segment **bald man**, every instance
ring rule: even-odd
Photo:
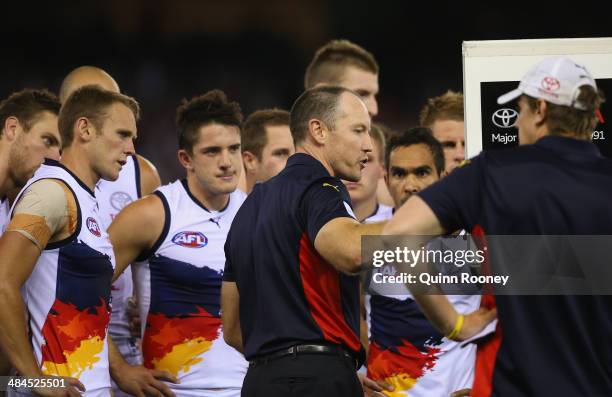
[[[109,181],[103,180],[96,186],[96,196],[98,200],[103,226],[105,230],[122,208],[131,202],[154,191],[160,184],[160,178],[154,166],[142,156],[136,155],[130,157],[120,173],[117,181]],[[142,364],[142,356],[139,341],[130,331],[130,320],[132,316],[128,315],[128,304],[133,295],[133,281],[130,266],[113,284],[111,292],[112,300],[112,311],[109,329],[109,334],[123,357],[129,364],[136,365]],[[87,85],[97,85],[106,90],[119,93],[120,87],[110,74],[99,68],[92,66],[81,66],[70,72],[65,78],[60,87],[60,99],[62,103],[78,88]],[[127,396],[113,383],[113,389],[115,397]]]
[[[120,92],[120,89],[113,77],[103,70],[97,67],[91,66],[81,66],[71,71],[64,79],[60,87],[59,96],[61,103],[64,103],[71,93],[75,91],[78,88],[87,85],[97,85],[104,89],[114,92]]]

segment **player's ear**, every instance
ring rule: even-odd
[[[192,170],[193,170],[192,158],[191,157],[187,150],[183,149],[179,149],[178,154],[178,159],[181,164],[188,172]]]
[[[254,173],[256,170],[259,161],[256,155],[249,151],[243,151],[242,154],[243,161],[245,169],[248,173]]]
[[[87,142],[91,141],[97,134],[98,132],[94,124],[86,117],[81,117],[76,120],[74,127],[74,137],[76,140],[77,136],[80,140]]]
[[[9,116],[11,117],[7,117],[4,123],[2,135],[0,135],[0,139],[6,136],[6,140],[10,142],[14,141],[18,135],[17,130],[20,124],[17,118],[13,116]]]

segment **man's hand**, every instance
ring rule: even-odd
[[[174,394],[163,381],[174,383],[178,383],[178,380],[166,371],[150,370],[142,366],[124,365],[116,374],[114,379],[121,390],[136,397],[155,396],[159,397],[163,396],[170,397],[176,397]]]
[[[65,382],[65,387],[49,388],[32,388],[32,390],[36,395],[44,397],[80,397],[82,396],[81,392],[85,392],[86,390],[84,386],[78,379],[70,377],[61,377]],[[59,377],[48,376],[47,378],[53,379],[54,378],[61,378]]]
[[[127,300],[127,310],[128,322],[131,336],[134,338],[141,339],[141,322],[138,304],[135,297],[132,297]]]
[[[364,397],[385,397],[382,391],[390,391],[390,392],[394,390],[393,386],[392,386],[385,382],[381,381],[375,381],[362,374],[358,373],[358,377],[362,385],[364,392]]]
[[[492,321],[497,317],[497,309],[491,309],[481,308],[473,312],[465,315],[464,323],[462,328],[458,335],[454,339],[458,341],[462,341],[467,339],[477,334],[488,324]]]

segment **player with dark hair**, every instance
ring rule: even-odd
[[[0,237],[9,223],[10,205],[9,201],[25,184],[43,162],[45,158],[59,160],[61,141],[57,125],[57,117],[60,107],[57,97],[46,90],[38,90],[27,89],[14,93],[0,103],[0,121],[3,125],[0,129]],[[0,375],[8,375],[10,364],[0,348]]]
[[[420,310],[413,297],[404,285],[394,287],[369,281],[366,299],[370,326],[370,345],[368,359],[368,374],[372,379],[393,385],[396,396],[416,396],[447,397],[453,392],[470,388],[472,384],[476,349],[475,345],[461,346],[436,330]],[[416,127],[389,139],[386,151],[386,181],[397,209],[412,196],[440,180],[445,174],[443,147],[432,135],[432,131],[424,127]],[[448,299],[459,312],[466,313],[476,310],[480,302],[480,295],[449,295]],[[398,274],[395,266],[387,266],[373,271],[383,274]],[[453,245],[463,249],[464,235],[454,238],[448,235],[447,239],[453,239]],[[448,240],[443,243],[450,245]]]
[[[9,204],[7,195],[13,191],[22,188],[46,158],[59,160],[61,139],[58,130],[57,121],[60,105],[56,96],[45,90],[38,90],[27,89],[14,93],[0,103],[0,120],[2,124],[0,131],[0,236],[4,230],[9,220]]]
[[[144,364],[148,368],[168,372],[178,379],[179,383],[167,385],[178,396],[239,396],[247,364],[243,357],[224,342],[220,314],[220,291],[225,259],[223,247],[232,220],[245,198],[245,194],[236,189],[241,168],[240,153],[240,128],[242,117],[239,105],[228,100],[222,91],[213,90],[179,105],[176,118],[179,145],[178,159],[186,171],[186,178],[158,188],[154,193],[127,206],[115,219],[108,231],[115,250],[118,273],[136,259],[148,261],[133,265],[143,327],[142,331]]]

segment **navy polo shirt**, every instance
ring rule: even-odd
[[[289,158],[285,169],[271,180],[255,186],[234,219],[225,245],[226,263],[223,280],[236,282],[240,297],[240,318],[245,358],[250,359],[302,343],[324,343],[340,345],[350,352],[358,353],[361,348],[359,337],[359,277],[342,274],[324,260],[313,247],[318,232],[328,222],[339,217],[353,217],[348,192],[340,180],[331,176],[319,161],[304,153],[297,153]]]
[[[612,160],[604,158],[592,142],[557,136],[549,136],[538,140],[536,144],[509,149],[482,152],[447,177],[418,194],[428,204],[447,231],[462,229],[471,230],[477,234],[502,235],[612,235]],[[491,396],[612,396],[612,296],[500,296],[495,296],[501,328],[501,342],[495,354]]]

